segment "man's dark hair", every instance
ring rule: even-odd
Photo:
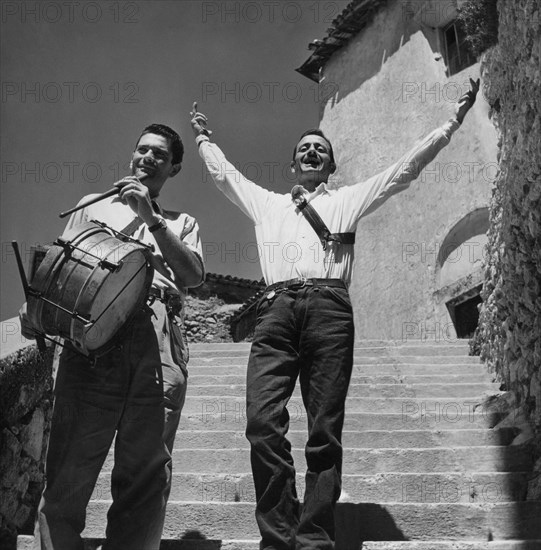
[[[332,145],[330,141],[323,132],[319,129],[311,129],[306,131],[301,135],[296,144],[294,148],[293,155],[293,160],[295,160],[295,156],[297,152],[297,146],[300,141],[305,137],[309,135],[316,135],[326,140],[329,146],[329,153],[331,162],[335,164],[333,149]]]
[[[178,133],[166,125],[154,123],[145,127],[137,141],[138,144],[143,135],[151,133],[165,137],[168,141],[172,154],[172,164],[179,164],[182,162],[184,151],[184,147],[181,139]]]

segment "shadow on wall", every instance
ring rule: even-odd
[[[477,260],[481,261],[483,256],[483,248],[487,240],[486,236],[489,226],[489,215],[488,208],[484,207],[470,212],[455,224],[445,237],[440,248],[439,247],[436,269],[440,271],[441,276],[445,275],[446,267],[450,264],[457,264],[463,261],[469,268],[471,272],[471,267]],[[444,286],[451,281],[440,281],[440,286]],[[469,243],[467,247],[463,246],[465,243]],[[464,250],[459,250],[461,246]]]

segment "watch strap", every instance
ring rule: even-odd
[[[167,228],[167,224],[164,218],[162,217],[157,223],[152,225],[148,227],[149,232],[153,233],[161,229]]]

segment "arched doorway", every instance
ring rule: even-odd
[[[457,338],[470,338],[477,327],[479,315],[478,306],[481,302],[480,292],[482,287],[483,275],[483,259],[487,238],[486,233],[489,226],[489,216],[488,207],[477,209],[469,213],[457,222],[446,235],[439,250],[436,265],[436,303],[444,305],[453,325]]]

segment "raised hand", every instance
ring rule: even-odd
[[[197,104],[195,101],[193,104],[192,111],[190,111],[191,121],[192,128],[196,137],[202,135],[210,136],[213,132],[206,128],[207,122],[207,118],[204,114],[197,111]]]
[[[479,90],[480,78],[475,81],[470,78],[470,90],[463,95],[457,102],[455,108],[456,119],[457,119],[459,123],[462,123],[464,118],[466,114],[471,108],[475,102],[477,94]]]

